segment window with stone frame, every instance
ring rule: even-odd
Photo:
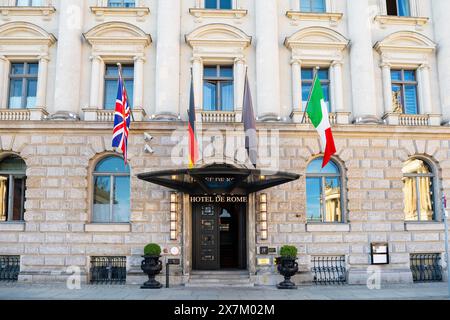
[[[219,65],[215,65],[213,66],[204,66],[203,91],[203,107],[204,111],[234,111],[234,91],[233,70],[233,66]]]
[[[229,10],[233,9],[233,1],[231,0],[204,0],[204,8],[207,9],[227,10]]]
[[[135,2],[137,1],[133,0],[108,0],[108,4],[107,2],[108,7],[127,8],[133,8],[136,6]]]
[[[409,0],[386,0],[386,7],[387,15],[394,16],[402,16],[407,17],[411,16],[411,5]]]
[[[22,109],[35,107],[36,103],[38,77],[39,63],[35,62],[12,62],[9,77],[9,101],[8,105],[9,109]]]
[[[36,7],[40,7],[44,5],[43,2],[43,0],[16,0],[16,6],[31,7],[31,6]]]
[[[416,115],[414,114],[419,114],[418,95],[418,83],[415,70],[397,69],[392,69],[391,72],[392,90],[394,99],[397,103],[397,107],[400,107],[401,110],[397,110],[405,114]]]
[[[334,161],[330,161],[326,167],[322,168],[323,157],[319,157],[310,162],[307,167],[306,174],[306,209],[307,221],[313,223],[344,223],[343,204],[342,172],[338,164]]]
[[[321,84],[324,95],[324,100],[328,107],[328,112],[331,112],[330,95],[330,75],[329,68],[322,68],[318,70],[317,68],[309,68],[301,68],[302,90],[302,98],[303,110],[305,110],[309,99],[309,95],[316,75],[318,76]]]
[[[26,164],[21,158],[15,155],[12,155],[0,160],[0,222],[24,221],[26,182]]]
[[[119,70],[117,64],[105,64],[104,89],[104,110],[114,110],[116,101],[118,88]],[[123,79],[127,93],[128,101],[130,108],[132,107],[134,94],[134,66],[127,64],[122,66],[122,73]]]
[[[414,221],[419,222],[436,220],[436,210],[435,206],[436,202],[436,176],[432,165],[427,160],[420,158],[412,158],[405,162],[402,169],[403,177],[404,208],[405,218],[406,221]]]
[[[319,13],[325,13],[326,11],[326,4],[325,0],[300,0],[300,11],[304,12]]]
[[[93,194],[92,217],[92,222],[97,223],[127,223],[130,219],[130,170],[129,165],[125,166],[123,158],[115,156],[109,156],[100,160],[95,167],[93,174]]]

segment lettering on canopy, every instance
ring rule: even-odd
[[[214,196],[191,196],[190,199],[192,203],[247,203],[249,199],[245,196],[229,195],[216,195]]]

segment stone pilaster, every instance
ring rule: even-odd
[[[180,18],[181,2],[178,0],[165,0],[163,1],[158,1],[157,40],[155,93],[156,97],[155,110],[155,119],[169,119],[174,120],[178,119],[179,114],[180,68],[180,28],[181,22]]]
[[[257,113],[259,120],[266,121],[280,121],[280,84],[279,63],[280,63],[279,54],[278,15],[277,0],[257,0],[255,4],[256,38],[256,58],[257,80],[258,86],[256,95],[257,107]]]
[[[348,30],[351,43],[350,54],[352,87],[353,111],[356,123],[374,123],[378,122],[378,114],[376,104],[374,64],[372,45],[372,41],[371,24],[369,14],[369,7],[368,0],[363,0],[359,1],[348,1],[347,6]]]
[[[82,60],[82,40],[81,35],[83,31],[83,19],[85,7],[85,1],[61,1],[59,10],[58,41],[56,62],[57,60],[55,86],[54,109],[60,111],[66,111],[78,114],[80,110],[80,100],[81,70],[80,65],[83,65]]]

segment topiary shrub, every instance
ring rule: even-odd
[[[144,255],[147,256],[160,256],[161,252],[161,248],[158,244],[150,243],[151,244],[147,244],[144,249]]]
[[[284,245],[280,250],[280,255],[281,257],[290,258],[296,259],[297,257],[297,248],[294,246]]]

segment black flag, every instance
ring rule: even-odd
[[[245,136],[245,147],[247,151],[250,160],[254,167],[256,168],[257,161],[258,145],[256,127],[256,120],[254,112],[252,98],[247,74],[246,72],[245,82],[244,95],[243,110],[242,119],[244,124]]]

